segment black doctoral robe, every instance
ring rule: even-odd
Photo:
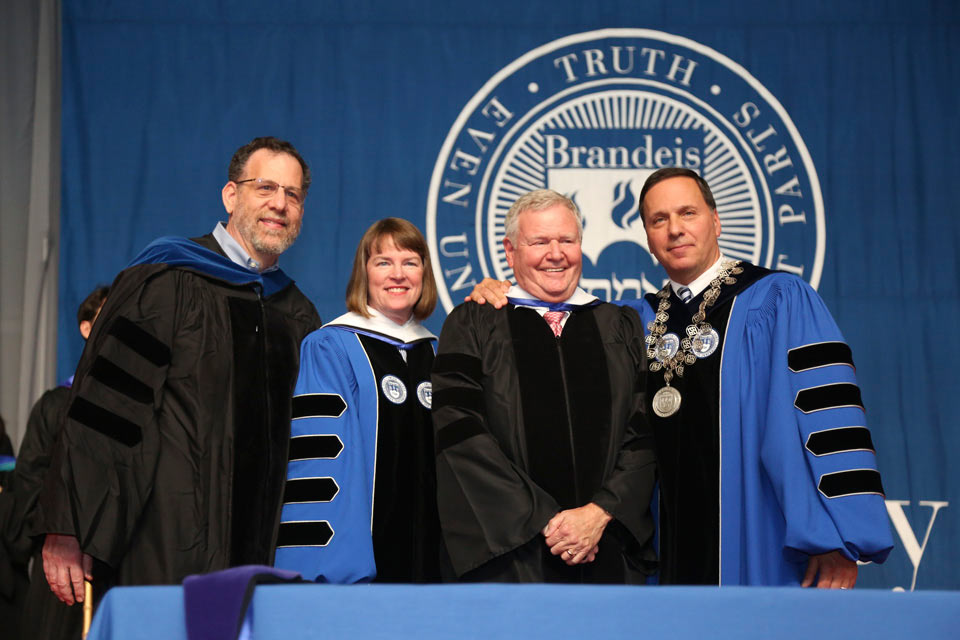
[[[27,562],[29,555],[29,540],[25,550],[20,542],[23,525],[23,515],[17,505],[16,496],[13,491],[15,470],[4,465],[0,473],[0,619],[2,626],[4,639],[16,640],[21,637],[17,622],[28,585],[27,570]],[[12,443],[6,433],[0,427],[0,461],[7,463],[15,458]]]
[[[671,384],[680,391],[683,400],[676,414],[664,418],[653,416],[650,421],[655,434],[659,479],[659,520],[660,584],[719,584],[720,532],[720,385],[724,338],[732,305],[737,294],[770,272],[745,264],[746,272],[738,277],[736,284],[723,286],[715,304],[706,309],[706,320],[720,337],[715,352],[685,367],[683,377],[674,377]],[[678,336],[686,336],[686,330],[703,299],[703,292],[685,304],[671,290],[667,330]],[[662,372],[648,376],[648,393],[650,398],[665,385]],[[648,294],[646,301],[656,310],[659,302],[654,294]]]
[[[434,347],[427,341],[409,350],[406,362],[400,355],[396,347],[374,337],[359,335],[377,381],[389,375],[397,376],[407,388],[408,401],[398,404],[381,393],[377,395],[378,419],[375,478],[379,480],[374,493],[372,535],[378,582],[438,582],[440,578],[440,539],[436,505],[435,461],[430,410],[425,405],[418,385],[429,379],[434,359]]]
[[[438,506],[443,534],[456,576],[467,581],[641,583],[656,564],[650,544],[653,528],[648,508],[655,472],[651,433],[645,417],[645,351],[641,321],[633,310],[606,304],[575,309],[568,319],[558,339],[535,310],[508,305],[503,309],[469,303],[456,307],[444,324],[433,374],[433,416],[437,439]],[[570,567],[550,554],[540,531],[557,512],[594,502],[613,516],[603,535],[595,562]]]
[[[283,274],[246,274],[224,256],[210,234],[191,243],[182,239],[161,239],[144,252],[146,263],[127,268],[117,277],[78,366],[68,414],[41,497],[42,531],[77,536],[82,550],[102,563],[95,566],[96,593],[115,583],[125,585],[179,583],[187,575],[253,563],[271,563],[286,467],[292,397],[302,338],[321,324],[312,303]]]
[[[0,495],[0,502],[10,501],[9,509],[0,507],[0,520],[3,524],[4,543],[15,562],[25,568],[31,555],[33,560],[30,576],[29,590],[19,610],[12,614],[11,622],[19,616],[21,637],[42,638],[46,640],[79,639],[82,631],[82,607],[67,605],[59,601],[49,588],[44,574],[41,553],[43,539],[30,537],[34,533],[38,498],[45,475],[50,465],[50,457],[69,402],[70,387],[60,386],[45,392],[32,408],[21,445],[10,492]]]

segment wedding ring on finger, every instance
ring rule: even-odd
[[[570,549],[569,548],[566,552],[571,558],[575,556],[576,552],[574,550]]]

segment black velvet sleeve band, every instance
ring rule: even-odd
[[[333,537],[334,532],[329,523],[324,520],[319,521],[285,522],[280,524],[277,541],[277,547],[312,546],[326,546]]]
[[[825,474],[820,479],[818,488],[822,494],[828,498],[834,498],[862,494],[875,494],[884,495],[881,479],[879,472],[871,469],[857,469]]]
[[[344,447],[342,442],[336,434],[321,434],[319,435],[311,435],[295,436],[290,439],[289,452],[289,460],[328,459],[333,459],[339,456]]]
[[[844,342],[822,342],[792,349],[788,351],[788,367],[791,371],[798,372],[831,365],[845,365],[854,366],[851,348]]]
[[[346,410],[346,403],[339,394],[317,393],[315,394],[306,394],[294,396],[292,400],[292,419],[322,417],[337,418]]]
[[[110,326],[109,333],[131,349],[156,366],[161,367],[168,365],[171,359],[170,348],[165,344],[127,318],[120,315]]]
[[[862,426],[850,426],[814,432],[810,434],[805,445],[808,451],[817,456],[827,455],[858,450],[865,450],[874,451],[874,447],[869,429]]]
[[[854,406],[863,408],[860,390],[856,384],[850,383],[836,383],[799,390],[795,400],[795,406],[805,414],[828,409]]]
[[[139,444],[142,439],[142,432],[139,426],[112,412],[88,401],[82,397],[76,397],[69,410],[69,417],[79,423],[129,447]]]

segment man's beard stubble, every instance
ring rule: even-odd
[[[279,230],[261,229],[258,222],[259,212],[251,212],[241,207],[233,213],[237,218],[237,228],[241,235],[250,245],[256,251],[263,254],[279,256],[291,246],[298,237],[301,227],[301,221],[293,222],[288,215],[282,216],[288,226]]]

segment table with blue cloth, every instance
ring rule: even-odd
[[[736,638],[740,640],[802,639],[955,638],[960,634],[960,592],[929,591],[908,593],[873,590],[832,591],[794,588],[569,586],[553,585],[361,585],[347,586],[297,584],[258,586],[253,599],[253,638],[257,640],[385,638],[488,640],[495,638],[606,640],[613,638]],[[166,586],[114,588],[104,597],[94,620],[88,640],[186,639],[182,587]]]

